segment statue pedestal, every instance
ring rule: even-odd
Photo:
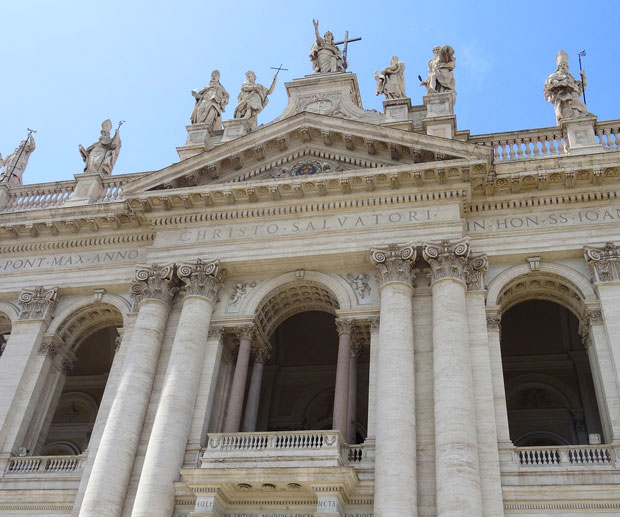
[[[186,126],[188,134],[185,144],[181,147],[177,147],[177,152],[181,160],[185,159],[198,154],[214,146],[213,145],[223,133],[222,131],[213,131],[208,124],[194,124]]]
[[[76,181],[76,184],[73,195],[69,200],[64,203],[64,206],[84,205],[92,203],[96,201],[103,192],[102,179],[108,175],[100,171],[92,173],[87,172],[85,173],[75,174],[74,177]]]
[[[407,97],[402,98],[385,100],[384,99],[383,104],[386,121],[385,125],[399,129],[409,130],[413,130],[413,122],[409,118],[409,113],[411,109],[411,99]]]
[[[600,152],[601,146],[596,140],[594,129],[597,119],[595,116],[585,118],[562,120],[560,126],[565,137],[568,143],[568,154],[572,155],[587,154],[596,152]]]
[[[456,132],[456,117],[453,110],[456,98],[456,95],[452,92],[430,94],[423,97],[424,106],[426,107],[426,117],[421,121],[424,129],[428,135],[437,136],[445,138],[453,138]]]
[[[6,183],[1,183],[0,186],[0,210],[4,209],[6,206],[8,202],[9,198],[9,185]]]
[[[221,140],[222,143],[238,138],[247,134],[256,126],[256,118],[252,119],[238,119],[228,120],[223,122],[224,130],[223,136]]]

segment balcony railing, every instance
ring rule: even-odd
[[[220,467],[234,467],[249,466],[254,463],[271,463],[281,465],[294,461],[297,466],[307,465],[326,466],[361,465],[366,459],[366,448],[362,445],[349,445],[344,443],[339,431],[325,431],[260,432],[252,433],[209,433],[207,446],[201,454],[201,468]]]
[[[559,466],[564,467],[571,466],[581,468],[587,468],[591,466],[613,466],[616,461],[616,452],[613,447],[607,445],[591,446],[581,446],[532,447],[515,447],[513,459],[514,463],[523,467],[541,468]]]
[[[61,474],[81,472],[87,455],[73,456],[36,456],[14,457],[10,458],[8,462],[5,474],[10,475],[24,475],[31,476],[36,475]]]

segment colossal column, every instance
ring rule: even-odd
[[[332,428],[339,431],[345,441],[347,437],[347,424],[349,377],[349,370],[351,343],[351,334],[354,328],[355,324],[354,320],[346,319],[336,319],[336,325],[339,336],[339,342],[335,388],[334,402],[332,424]]]
[[[144,517],[156,515],[170,516],[174,509],[174,482],[179,478],[179,471],[182,466],[190,429],[199,382],[204,359],[211,317],[222,278],[218,261],[205,262],[198,258],[195,262],[178,265],[177,276],[184,284],[184,301],[168,364],[161,395],[146,453],[132,513],[133,517]]]
[[[250,356],[252,339],[255,333],[256,329],[254,325],[245,325],[237,329],[240,339],[239,349],[228,404],[223,433],[234,433],[239,432],[243,408],[244,396]]]
[[[424,244],[423,257],[430,264],[432,276],[433,346],[436,468],[437,516],[482,515],[482,507],[475,413],[474,392],[470,355],[469,331],[467,317],[466,292],[466,271],[470,249],[466,241],[455,242],[443,241],[438,244]]]
[[[139,308],[126,357],[126,361],[120,378],[116,396],[112,404],[96,455],[80,512],[82,516],[100,516],[104,517],[119,516],[122,510],[151,392],[162,342],[173,296],[178,291],[174,264],[137,266],[134,283],[131,289]]]
[[[380,289],[380,313],[376,400],[376,444],[374,517],[412,517],[417,515],[416,478],[416,437],[415,414],[413,325],[412,318],[412,268],[416,255],[414,245],[391,245],[371,250],[371,261],[379,269]]]
[[[49,358],[53,359],[55,350],[43,345],[44,335],[53,316],[59,298],[57,286],[47,289],[40,286],[30,289],[24,289],[19,296],[18,301],[20,311],[17,319],[13,324],[12,331],[0,362],[0,457],[6,458],[12,453],[17,453],[17,448],[21,446],[20,440],[38,401],[37,394],[44,379],[51,366]]]
[[[264,346],[255,350],[255,356],[246,405],[243,427],[243,432],[254,432],[256,427],[261,390],[264,366],[265,363],[269,360],[270,352],[268,348]]]

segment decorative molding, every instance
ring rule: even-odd
[[[487,329],[489,331],[494,331],[501,332],[501,317],[499,316],[491,316],[487,315],[486,319]]]
[[[470,252],[470,247],[467,239],[459,241],[451,242],[447,240],[443,240],[439,243],[427,243],[423,245],[423,257],[429,264],[431,268],[431,277],[433,283],[444,278],[455,278],[467,284],[468,274],[467,269]],[[487,261],[485,256],[484,261]]]
[[[370,275],[365,273],[357,274],[350,273],[342,276],[352,288],[357,296],[358,303],[369,303],[369,301],[372,289],[370,285]]]
[[[220,268],[219,259],[207,262],[199,258],[191,263],[179,263],[176,273],[179,279],[185,284],[183,288],[185,295],[191,295],[200,296],[206,298],[214,304],[216,303],[218,291],[222,283],[224,277],[224,273]]]
[[[602,247],[584,246],[584,257],[590,269],[593,281],[596,282],[620,281],[620,248],[612,242],[608,242]]]
[[[378,275],[381,288],[388,282],[402,282],[411,285],[412,281],[412,268],[416,258],[416,251],[415,246],[411,243],[402,245],[392,244],[383,247],[371,248],[370,253],[370,259],[374,266],[378,268]]]
[[[174,296],[178,291],[175,274],[175,263],[170,263],[161,266],[156,264],[150,265],[136,265],[135,281],[131,286],[131,294],[134,298],[135,302],[135,307],[144,300],[149,299],[159,300],[167,304],[170,304]]]
[[[20,294],[18,300],[20,311],[18,318],[20,320],[44,320],[49,323],[52,318],[59,299],[59,287],[54,287],[46,289],[40,285],[31,289],[24,289]]]
[[[229,313],[238,312],[240,303],[246,296],[250,290],[257,286],[257,282],[253,281],[254,282],[239,283],[235,284],[232,291],[228,307],[226,312]]]
[[[335,321],[337,331],[339,336],[346,335],[351,336],[355,328],[356,324],[355,320],[349,319],[337,318]]]
[[[155,233],[138,234],[103,237],[92,237],[62,241],[36,242],[9,244],[0,245],[0,254],[4,255],[13,253],[19,254],[42,251],[72,249],[86,247],[90,248],[101,247],[106,249],[113,246],[130,244],[135,243],[151,243],[155,237]]]
[[[380,319],[379,315],[374,317],[368,318],[370,332],[378,332],[380,323]]]
[[[225,333],[225,329],[224,327],[216,326],[212,326],[209,328],[208,335],[208,340],[220,340]]]
[[[485,275],[488,270],[488,259],[485,254],[469,258],[465,267],[465,278],[467,286],[467,290],[470,291],[483,290],[485,287],[484,279]]]
[[[226,329],[230,332],[234,334],[240,339],[247,339],[251,341],[256,337],[257,332],[257,328],[255,324],[251,323],[249,324],[245,324]]]
[[[46,341],[48,340],[42,342],[40,346],[38,351],[39,355],[47,355],[52,361],[58,353],[58,348],[56,344],[52,341]]]
[[[254,362],[265,364],[268,362],[271,356],[271,350],[266,346],[256,347],[253,351]]]

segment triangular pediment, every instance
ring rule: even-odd
[[[125,187],[125,194],[130,195],[153,190],[188,188],[200,186],[278,178],[332,173],[360,169],[369,169],[454,160],[491,160],[492,154],[490,149],[457,140],[453,140],[387,127],[305,112],[258,128],[246,135],[222,144],[143,177]]]

